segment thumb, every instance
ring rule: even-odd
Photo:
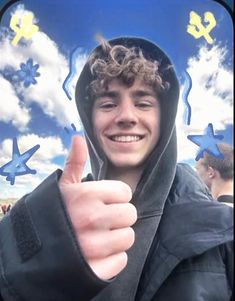
[[[80,183],[87,156],[87,147],[85,139],[79,136],[73,136],[70,151],[65,163],[64,170],[60,179],[60,184],[76,183]]]

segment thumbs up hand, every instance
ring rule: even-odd
[[[126,184],[120,181],[107,180],[97,181],[81,182],[82,175],[87,155],[87,147],[84,139],[74,135],[72,142],[71,149],[65,165],[63,173],[59,181],[59,186],[78,241],[84,256],[87,262],[96,275],[102,279],[107,280],[117,275],[127,265],[127,255],[125,251],[129,249],[134,243],[134,232],[131,226],[136,222],[137,218],[136,208],[130,202],[132,195],[130,187]]]

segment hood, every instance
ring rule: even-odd
[[[165,200],[169,192],[175,173],[177,153],[175,127],[175,119],[177,110],[177,106],[179,94],[179,85],[171,61],[161,49],[153,43],[145,39],[133,37],[122,37],[108,41],[112,45],[122,45],[128,47],[140,47],[145,57],[150,59],[160,61],[159,71],[164,81],[167,81],[170,85],[169,89],[162,95],[160,100],[161,114],[161,118],[160,139],[147,160],[145,166],[142,176],[138,184],[133,197],[135,204],[138,208],[138,212],[140,216],[153,210],[162,211]],[[89,83],[94,79],[87,62],[84,67],[81,73],[76,86],[76,103],[84,128],[89,151],[92,172],[95,180],[100,180],[105,178],[107,163],[106,159],[95,138],[93,133],[91,121],[91,107],[92,99],[89,99],[88,92]],[[92,51],[102,55],[102,50],[100,45]],[[149,202],[142,202],[143,198]],[[156,195],[158,200],[156,202]]]

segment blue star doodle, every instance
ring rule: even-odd
[[[73,135],[71,136],[75,135],[78,135],[84,137],[84,131],[82,127],[81,128],[79,131],[77,131],[76,126],[72,123],[71,122],[71,127],[73,131],[72,130],[72,134],[67,128],[68,127],[64,127],[64,129],[67,133],[69,135]]]
[[[16,138],[13,138],[13,145],[12,160],[7,163],[1,167],[0,168],[0,175],[5,176],[7,181],[10,181],[11,185],[14,185],[15,181],[15,177],[18,176],[29,174],[36,174],[36,170],[30,169],[26,164],[26,163],[37,150],[39,149],[40,145],[36,145],[24,153],[20,154]]]
[[[191,109],[190,105],[188,101],[188,96],[192,87],[192,80],[188,72],[186,71],[184,71],[183,75],[185,80],[184,87],[183,91],[182,96],[185,106],[186,110],[184,112],[184,120],[186,120],[186,124],[189,125],[190,125],[191,117]],[[188,115],[187,113],[188,111]]]
[[[39,64],[37,64],[33,65],[33,60],[30,58],[29,58],[26,63],[21,63],[20,66],[20,70],[17,70],[16,73],[19,79],[20,82],[21,80],[24,84],[25,89],[26,88],[33,84],[35,85],[37,82],[35,78],[36,77],[40,76],[40,73],[38,72],[37,71],[39,67]]]
[[[203,135],[188,135],[187,138],[194,143],[200,147],[199,151],[197,153],[195,160],[198,161],[199,159],[203,157],[203,155],[204,151],[205,151],[214,156],[220,159],[224,158],[223,154],[219,151],[219,149],[217,145],[224,137],[223,135],[215,135],[214,133],[213,126],[210,122],[205,130]]]

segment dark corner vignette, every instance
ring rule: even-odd
[[[234,5],[233,0],[211,0],[218,3],[224,7],[228,12],[233,20],[234,16]]]
[[[19,0],[1,0],[0,3],[0,22],[1,24],[1,20],[3,15],[8,8],[15,3],[21,1]]]

